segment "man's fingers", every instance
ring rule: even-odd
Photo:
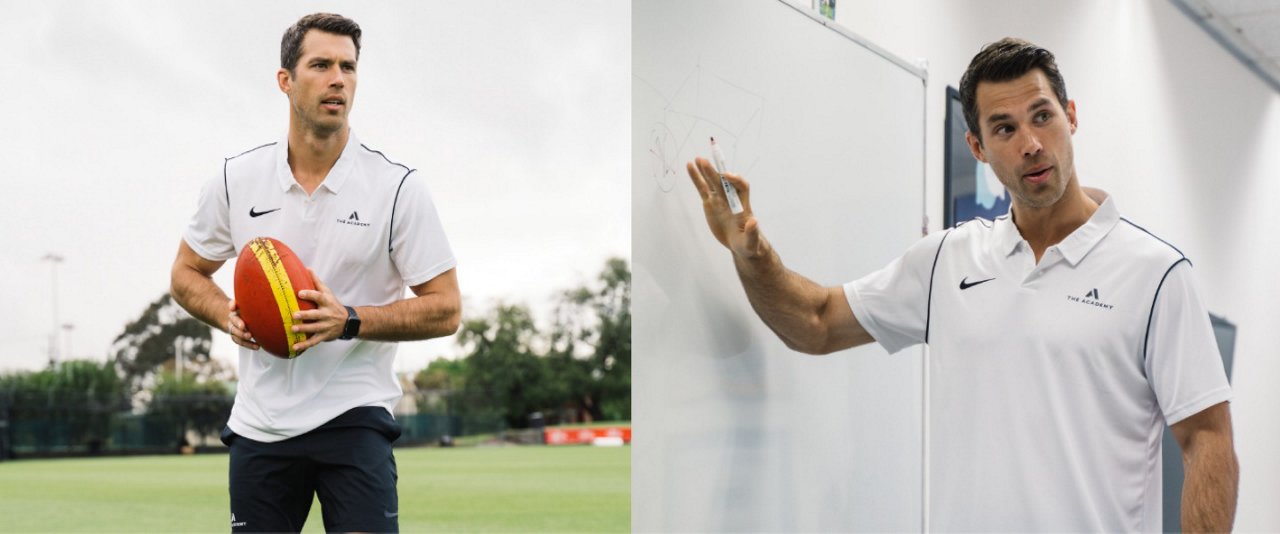
[[[231,336],[233,343],[250,349],[251,350],[258,350],[261,348],[246,334],[245,336],[233,335]]]
[[[294,321],[305,322],[309,322],[318,321],[324,318],[324,313],[319,309],[313,309],[311,310],[304,310],[296,312],[292,315]]]
[[[720,174],[709,160],[702,158],[695,158],[700,172],[705,179],[711,196],[727,203],[720,182]]]
[[[709,191],[705,180],[693,162],[687,162],[687,171],[694,186],[700,196],[704,201],[708,200]]]
[[[319,322],[307,322],[303,323],[296,323],[291,327],[292,332],[299,333],[304,333],[310,336],[326,331],[332,328],[331,325],[327,325]]]
[[[307,339],[301,342],[293,344],[294,352],[301,353],[306,350],[317,344],[321,341],[317,338],[313,337],[308,337]]]
[[[743,215],[752,213],[749,200],[749,184],[745,179],[738,175],[731,173],[726,173],[724,177],[735,189],[738,195],[740,201],[743,207]]]
[[[322,293],[331,293],[330,289],[315,275],[314,271],[308,268],[308,272],[312,278],[313,281],[318,291]]]

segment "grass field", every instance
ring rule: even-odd
[[[630,447],[509,447],[428,448],[396,449],[399,473],[400,527],[403,532],[444,531],[627,531],[630,527]],[[227,497],[227,455],[209,455],[12,461],[0,463],[0,532],[94,531],[226,532],[230,530]],[[318,503],[314,505],[303,532],[324,532]]]

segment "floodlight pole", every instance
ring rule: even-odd
[[[57,344],[57,332],[59,327],[58,300],[57,266],[64,261],[64,257],[58,254],[50,252],[43,257],[41,261],[47,261],[51,263],[52,283],[52,311],[53,327],[50,333],[49,344],[50,369],[55,366],[58,354]]]
[[[73,323],[65,323],[61,325],[64,335],[65,350],[63,354],[63,360],[67,359],[74,358],[72,347],[72,333],[75,327]]]

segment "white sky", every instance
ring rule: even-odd
[[[487,310],[498,300],[527,303],[545,321],[556,292],[594,280],[608,256],[630,257],[629,146],[630,96],[630,3],[622,1],[288,2],[33,2],[0,0],[0,92],[4,103],[0,131],[0,371],[44,367],[53,323],[51,264],[40,259],[51,251],[66,257],[57,270],[60,323],[73,324],[70,340],[73,356],[105,360],[112,340],[168,287],[170,267],[203,182],[221,172],[222,158],[279,138],[287,127],[287,105],[275,82],[281,33],[301,16],[314,11],[334,11],[357,20],[364,31],[359,77],[350,123],[361,141],[420,171],[427,178],[459,262],[458,272],[467,315]],[[397,370],[416,370],[438,355],[459,356],[452,338],[400,345]],[[235,346],[215,331],[214,357],[234,362]],[[229,295],[234,262],[228,262],[215,278]]]

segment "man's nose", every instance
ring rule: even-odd
[[[1021,141],[1022,145],[1022,153],[1024,157],[1029,157],[1037,155],[1042,151],[1043,145],[1035,134],[1024,129]]]

